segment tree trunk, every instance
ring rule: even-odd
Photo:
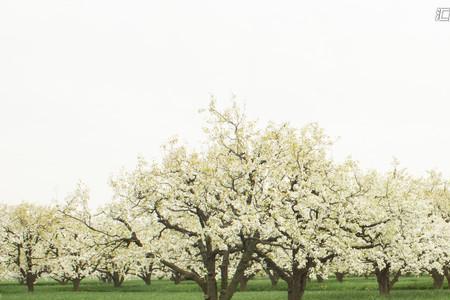
[[[205,300],[217,300],[218,298],[218,293],[216,277],[216,266],[215,257],[210,257],[208,260],[206,265],[207,269],[206,283],[207,285],[207,295],[205,295]]]
[[[325,281],[324,280],[322,276],[320,275],[318,275],[316,276],[317,282],[321,283]]]
[[[30,273],[29,272],[26,276],[26,283],[28,292],[34,292],[34,284],[36,280],[36,276]]]
[[[245,243],[246,245],[245,250],[244,250],[240,259],[235,269],[234,275],[232,276],[231,280],[226,289],[226,293],[223,293],[221,291],[220,300],[231,300],[233,296],[237,289],[240,280],[245,274],[245,270],[247,270],[251,263],[253,253],[255,252],[259,237],[258,232],[254,237],[254,239],[249,240]]]
[[[288,282],[288,300],[298,300],[302,299],[306,287],[308,275],[308,271],[307,269],[303,269],[297,270],[299,269],[295,270],[294,270],[293,274],[289,281]]]
[[[115,288],[121,287],[122,284],[124,280],[124,276],[121,275],[117,272],[113,272],[112,277],[113,284]]]
[[[271,286],[272,288],[276,287],[277,284],[279,279],[279,275],[274,271],[267,266],[263,266],[263,269],[268,276],[271,282]]]
[[[345,274],[342,272],[337,272],[335,273],[336,279],[337,281],[341,283],[345,280],[344,279]]]
[[[433,281],[433,288],[436,289],[442,289],[444,281],[444,275],[438,272],[438,270],[433,268],[430,273],[432,277]]]
[[[239,290],[242,291],[246,291],[247,289],[247,284],[250,279],[250,277],[244,276],[243,276],[240,281],[239,284]]]
[[[378,292],[379,290],[381,296],[388,296],[391,290],[391,287],[389,281],[389,268],[385,268],[381,270],[377,269],[375,271],[375,275],[377,276],[378,288]]]
[[[27,282],[27,288],[28,292],[34,292],[34,282],[28,281]]]
[[[276,287],[279,280],[279,276],[274,272],[269,272],[267,273],[271,282],[271,287],[274,288]]]
[[[28,292],[34,292],[34,280],[30,279],[27,278],[26,283]]]
[[[151,285],[151,274],[147,274],[141,277],[147,286]]]
[[[72,284],[73,282],[73,290],[75,291],[79,291],[80,287],[81,279],[79,278],[75,278],[77,279],[73,279]]]
[[[444,267],[444,276],[446,277],[448,285],[448,289],[450,289],[450,268],[448,267]]]
[[[178,284],[183,280],[183,275],[182,277],[181,273],[177,272],[172,272],[171,280],[177,285]]]
[[[228,276],[229,260],[229,251],[225,251],[222,257],[222,262],[220,267],[221,277],[220,296],[219,295],[220,299],[221,299],[226,296],[227,289],[228,285],[228,280],[229,274]]]

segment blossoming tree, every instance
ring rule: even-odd
[[[407,272],[419,274],[421,270],[421,256],[429,244],[428,236],[431,229],[427,217],[430,212],[429,202],[424,199],[421,190],[420,181],[410,176],[406,171],[395,166],[392,170],[384,174],[373,174],[373,182],[369,193],[358,199],[355,217],[350,226],[358,228],[356,236],[357,242],[368,246],[362,248],[358,256],[360,261],[365,265],[360,267],[363,273],[366,268],[376,274],[380,295],[388,295],[402,273]]]
[[[50,241],[53,231],[57,225],[57,221],[54,209],[24,203],[17,206],[13,206],[7,207],[5,216],[7,219],[2,221],[1,236],[2,252],[4,253],[3,262],[10,274],[23,280],[26,284],[29,292],[33,292],[35,283],[38,278],[50,271],[50,262],[53,254],[49,251]]]

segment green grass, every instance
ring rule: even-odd
[[[127,280],[121,288],[115,288],[110,285],[93,280],[86,280],[82,283],[80,292],[73,292],[70,285],[60,285],[51,281],[40,280],[35,287],[35,292],[31,294],[27,293],[25,286],[21,286],[13,282],[6,282],[0,283],[0,300],[34,299],[41,300],[122,300],[151,300],[199,300],[204,299],[198,287],[192,282],[183,282],[178,285],[165,280],[154,280],[151,286],[145,286],[143,282],[138,280]],[[313,281],[309,283],[304,299],[309,300],[344,300],[379,299],[375,278],[346,278],[344,283],[339,283],[332,279],[321,283]],[[435,290],[431,289],[432,280],[428,277],[403,277],[395,286],[390,299],[407,300],[450,300],[450,290]],[[233,299],[240,300],[274,300],[287,298],[286,286],[282,281],[275,289],[271,288],[268,279],[261,278],[249,281],[247,291],[236,293]]]

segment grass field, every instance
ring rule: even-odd
[[[47,300],[114,300],[118,299],[141,300],[145,299],[164,300],[199,300],[203,299],[202,295],[196,285],[192,282],[183,282],[178,285],[166,280],[154,280],[151,286],[145,286],[143,282],[138,280],[127,280],[121,288],[115,288],[110,285],[91,280],[85,280],[81,286],[81,291],[77,292],[71,291],[71,285],[63,286],[51,281],[42,281],[37,283],[34,294],[27,294],[25,286],[21,286],[13,282],[0,283],[0,300],[26,299]],[[343,283],[339,283],[334,280],[329,280],[322,283],[310,282],[303,299],[310,300],[335,300],[379,299],[375,278],[346,278]],[[430,277],[404,277],[398,282],[392,292],[391,299],[414,300],[450,300],[450,290],[431,290],[432,283]],[[247,291],[236,293],[233,299],[240,300],[274,300],[287,298],[286,285],[281,282],[275,289],[271,288],[268,279],[254,279],[248,283]]]

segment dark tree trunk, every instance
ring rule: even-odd
[[[267,275],[268,275],[271,282],[271,287],[274,288],[276,287],[279,280],[279,276],[274,272],[272,272],[269,270],[270,271],[266,271]]]
[[[446,277],[448,285],[448,289],[450,289],[450,268],[448,267],[444,267],[444,276]]]
[[[240,259],[236,267],[234,274],[231,279],[224,294],[222,291],[219,300],[231,300],[238,287],[240,281],[243,276],[245,276],[245,271],[247,270],[251,263],[253,253],[255,252],[259,237],[259,234],[255,234],[254,239],[247,240],[245,250],[244,250]]]
[[[34,285],[36,278],[37,277],[30,273],[28,273],[26,277],[26,283],[28,292],[34,292]]]
[[[295,269],[292,276],[288,282],[288,300],[298,300],[302,299],[306,287],[308,276],[308,270],[306,269],[299,269],[301,270]]]
[[[336,279],[337,281],[341,283],[345,280],[344,279],[345,274],[342,272],[337,272],[335,273]]]
[[[100,281],[102,281],[104,283],[111,284],[113,282],[112,278],[112,274],[108,272],[106,273],[102,273],[99,277]]]
[[[119,286],[120,288],[124,280],[124,276],[119,274],[118,272],[113,272],[112,277],[111,275],[114,287],[118,288]]]
[[[74,291],[78,291],[80,290],[80,286],[81,280],[80,278],[75,278],[77,279],[73,279],[72,283],[73,285],[73,289]]]
[[[216,277],[216,259],[217,255],[226,255],[224,254],[219,254],[215,251],[212,251],[211,243],[206,240],[206,245],[199,241],[199,247],[202,253],[202,260],[207,272],[205,276],[201,276],[195,272],[184,270],[175,264],[165,260],[161,260],[161,263],[170,268],[174,273],[179,273],[189,280],[194,280],[202,290],[205,300],[230,300],[238,288],[239,282],[244,273],[248,268],[251,262],[252,256],[255,251],[259,236],[255,234],[255,237],[245,242],[245,248],[232,276],[228,282],[228,259],[224,258],[220,268],[221,276],[224,276],[225,281],[221,281],[220,297],[218,294],[218,289]],[[224,283],[228,283],[226,287]]]
[[[181,273],[177,272],[172,272],[171,280],[177,285],[178,284],[183,280],[183,275],[182,277]]]
[[[430,273],[432,277],[433,281],[433,288],[436,289],[442,289],[443,287],[444,280],[445,276],[442,274],[437,271],[439,270],[433,269],[432,269]]]
[[[141,277],[147,286],[151,285],[151,272],[150,274],[146,274]]]
[[[222,262],[220,267],[221,277],[220,296],[220,298],[222,298],[226,296],[227,289],[228,285],[228,279],[229,255],[229,251],[225,251],[222,257]]]
[[[251,263],[253,253],[255,252],[258,238],[259,238],[259,233],[255,239],[246,242],[246,246],[244,251],[239,262],[236,267],[234,274],[227,288],[226,293],[220,296],[220,300],[231,300],[238,287],[240,279],[245,275],[245,270],[247,270]]]
[[[289,271],[277,265],[272,259],[262,252],[256,251],[258,256],[262,257],[269,268],[276,273],[281,279],[287,283],[288,287],[288,300],[301,300],[304,294],[309,277],[308,275],[311,269],[314,265],[313,260],[309,257],[307,258],[307,262],[305,267],[299,268],[298,262],[296,262],[295,258],[300,248],[293,248],[292,251],[292,256],[293,262]]]
[[[27,281],[27,288],[28,292],[34,292],[34,282]]]
[[[21,267],[21,274],[24,275],[27,287],[28,292],[33,292],[34,290],[34,284],[39,275],[32,273],[33,267],[33,258],[32,253],[33,255],[33,250],[31,246],[29,244],[28,246],[25,250],[25,259],[27,267],[26,270],[28,271],[24,271]]]
[[[218,298],[218,293],[216,277],[216,266],[215,257],[213,256],[214,257],[209,257],[209,258],[206,264],[207,270],[206,282],[207,286],[207,293],[205,296],[205,300],[217,300]]]
[[[383,296],[388,296],[393,286],[398,280],[400,275],[400,271],[394,274],[394,278],[390,279],[390,270],[389,266],[388,266],[381,270],[377,268],[375,270],[375,274],[377,278],[378,286],[380,295]]]
[[[379,290],[379,294],[382,296],[387,296],[390,294],[389,277],[389,269],[378,270],[378,268],[375,273],[376,273],[376,276]]]
[[[239,284],[239,290],[241,291],[245,291],[247,290],[247,286],[248,282],[250,279],[250,277],[244,276],[243,276],[240,281]]]

